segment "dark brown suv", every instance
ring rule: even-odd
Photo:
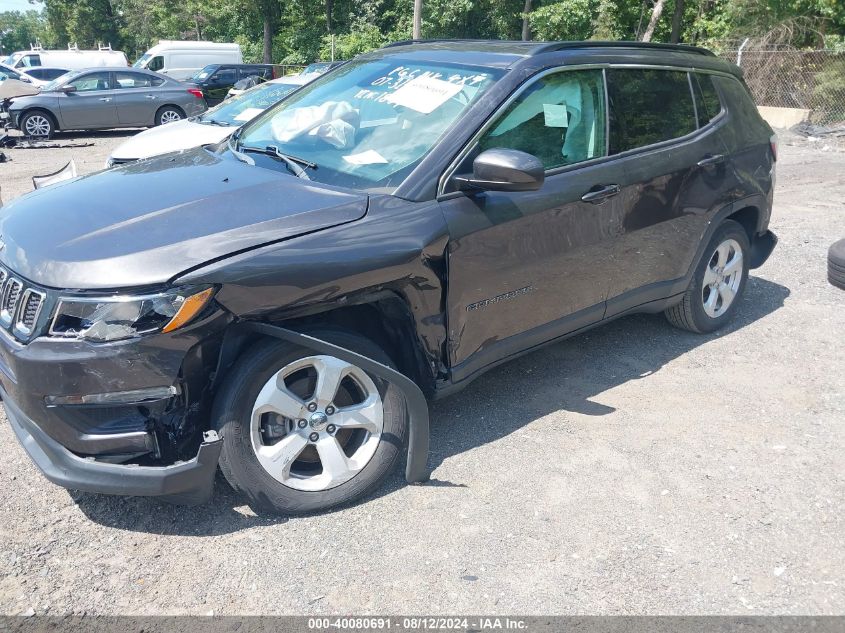
[[[701,49],[673,45],[449,41],[400,43],[359,57],[296,91],[237,131],[227,142],[123,166],[23,196],[0,215],[0,383],[8,417],[23,446],[49,479],[68,488],[117,494],[154,495],[195,502],[209,497],[217,468],[256,508],[285,513],[320,510],[355,500],[378,485],[408,451],[407,480],[427,478],[428,416],[425,400],[454,392],[506,360],[632,312],[663,312],[678,327],[706,334],[722,326],[740,309],[748,272],[766,261],[777,241],[768,229],[777,152],[771,130],[758,114],[738,69]]]

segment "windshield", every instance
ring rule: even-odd
[[[197,81],[201,81],[205,79],[212,74],[217,67],[216,65],[208,65],[191,76],[190,80]]]
[[[203,114],[200,118],[200,122],[212,121],[225,124],[239,126],[252,119],[280,100],[299,86],[285,83],[264,83],[227,100]]]
[[[43,86],[42,92],[48,92],[56,89],[65,83],[82,74],[83,70],[73,70],[65,73]]]
[[[1,63],[10,67],[14,67],[17,61],[23,56],[24,52],[14,52],[4,59]]]
[[[146,53],[140,57],[133,65],[133,67],[138,68],[144,68],[146,63],[151,57],[150,53]]]
[[[501,76],[501,71],[464,65],[421,62],[390,57],[347,64],[298,91],[243,128],[238,144],[239,149],[276,147],[281,152],[318,165],[307,174],[312,180],[334,185],[373,191],[392,192],[422,159],[471,104]],[[284,164],[270,156],[252,153],[250,157],[259,166],[287,171]]]

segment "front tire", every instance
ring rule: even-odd
[[[33,110],[25,114],[21,119],[19,126],[20,129],[27,137],[39,139],[50,139],[56,131],[56,125],[51,115],[44,111],[40,110]]]
[[[408,419],[404,398],[396,387],[338,358],[314,353],[287,343],[263,340],[245,354],[230,374],[212,412],[215,426],[224,438],[220,467],[232,487],[245,496],[254,510],[282,514],[304,513],[324,510],[356,500],[375,488],[396,466],[406,442]],[[392,365],[387,355],[369,339],[331,329],[316,336],[385,364]]]
[[[744,228],[734,220],[725,220],[716,230],[695,270],[690,284],[679,303],[667,309],[665,314],[669,322],[676,327],[698,333],[709,333],[721,328],[733,318],[746,285],[749,268],[750,242]]]

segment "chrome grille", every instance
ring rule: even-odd
[[[4,283],[0,297],[0,322],[5,328],[11,325],[14,318],[18,302],[23,285],[21,281],[13,277],[9,276]]]
[[[31,289],[27,289],[24,294],[20,306],[19,314],[15,326],[15,330],[27,337],[31,334],[39,316],[45,297],[44,293]]]
[[[46,299],[46,293],[30,286],[8,270],[0,266],[0,327],[10,331],[19,339],[25,340],[31,337],[35,331],[39,317]]]

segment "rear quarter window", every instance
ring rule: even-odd
[[[725,105],[730,118],[733,131],[726,140],[733,145],[735,149],[760,144],[768,144],[771,130],[766,122],[762,119],[750,94],[743,84],[738,79],[722,76],[714,77],[725,100]]]
[[[695,131],[697,127],[692,95],[687,72],[645,69],[608,69],[607,82],[610,116],[610,131],[609,140],[610,154],[615,154],[684,136]]]
[[[699,127],[703,127],[718,116],[722,110],[722,105],[718,92],[715,87],[712,76],[706,74],[696,73],[693,76],[693,84],[695,93]]]

